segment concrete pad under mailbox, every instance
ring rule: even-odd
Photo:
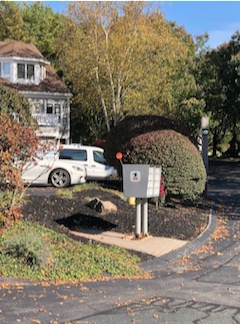
[[[95,230],[83,230],[81,231],[71,231],[71,234],[91,240],[102,243],[106,244],[119,246],[129,250],[133,250],[151,255],[155,257],[159,257],[183,246],[189,242],[189,241],[180,240],[176,239],[161,237],[156,237],[148,236],[140,239],[136,239],[134,235],[130,234],[123,234],[115,232],[107,231],[104,232]]]

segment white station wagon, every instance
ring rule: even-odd
[[[43,156],[39,153],[40,158],[37,162],[26,166],[22,174],[23,182],[35,184],[51,184],[56,187],[66,187],[70,185],[83,183],[87,180],[105,180],[118,173],[114,167],[107,165],[104,155],[104,150],[101,148],[93,146],[88,146],[77,144],[71,144],[69,145],[62,145],[60,149],[50,151]]]
[[[70,185],[81,184],[86,182],[86,170],[72,161],[62,161],[55,159],[53,154],[48,154],[37,160],[37,161],[26,164],[22,173],[22,178],[25,183],[36,185],[36,184],[43,185],[47,185],[51,184],[55,187],[60,188],[66,187]]]
[[[117,174],[117,170],[113,167],[108,165],[104,157],[104,151],[101,147],[83,145],[77,144],[71,144],[69,145],[63,145],[60,150],[58,154],[59,160],[69,160],[86,169],[86,180],[104,180],[109,178]]]

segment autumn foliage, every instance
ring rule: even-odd
[[[21,218],[21,213],[20,209],[24,190],[24,185],[21,177],[21,173],[23,166],[26,162],[28,160],[32,158],[37,150],[39,144],[39,140],[31,127],[22,125],[5,114],[1,114],[0,117],[0,199],[0,227],[7,226],[10,222]]]

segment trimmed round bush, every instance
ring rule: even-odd
[[[156,131],[143,134],[131,139],[125,146],[123,150],[123,163],[136,164],[143,164],[160,165],[162,168],[162,174],[167,190],[168,196],[178,197],[187,200],[193,200],[204,191],[206,182],[206,172],[202,158],[198,150],[187,137],[173,130],[164,130],[160,131]]]
[[[119,170],[120,165],[116,158],[116,152],[122,152],[123,148],[129,140],[139,135],[150,132],[155,131],[167,129],[171,129],[176,131],[190,138],[193,143],[196,144],[195,139],[191,137],[189,130],[184,127],[180,122],[174,120],[159,116],[151,115],[143,115],[139,116],[129,116],[120,122],[114,127],[110,131],[106,139],[105,147],[105,156],[109,164],[114,165]]]

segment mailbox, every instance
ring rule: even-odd
[[[126,197],[148,198],[155,197],[159,197],[160,190],[161,168],[160,166],[155,166],[140,164],[123,164],[123,192]]]

